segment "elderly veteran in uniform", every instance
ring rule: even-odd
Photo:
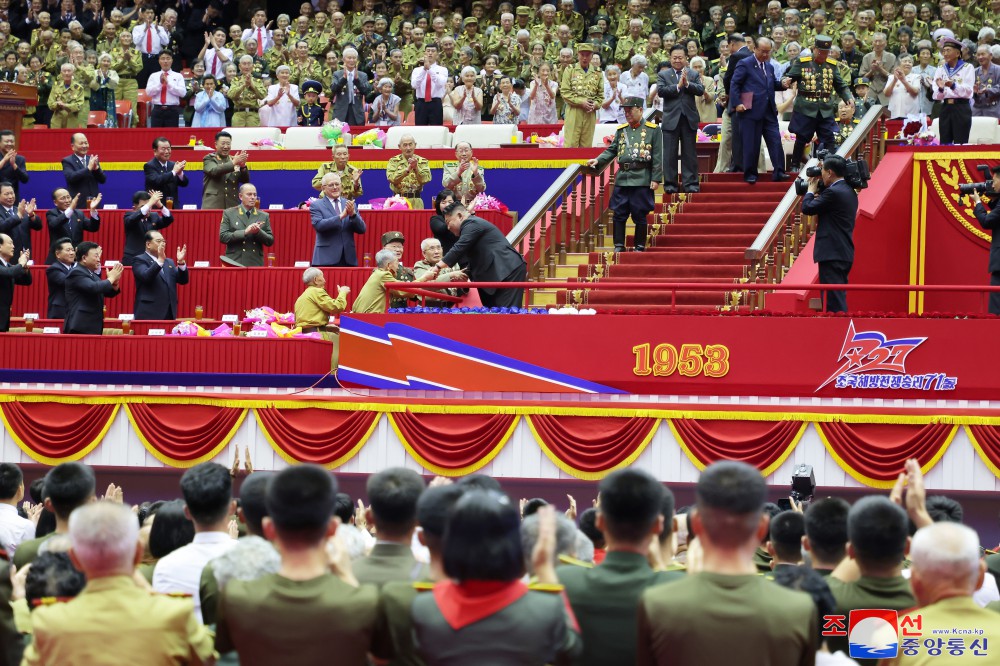
[[[349,148],[343,144],[332,147],[332,161],[320,165],[318,170],[312,181],[312,187],[322,193],[322,178],[329,173],[335,173],[341,177],[342,185],[342,197],[351,200],[356,200],[364,194],[361,182],[361,176],[363,171],[349,164]]]
[[[266,98],[267,90],[262,81],[253,75],[254,59],[249,55],[242,55],[239,60],[239,66],[240,76],[230,83],[227,95],[233,105],[232,127],[260,127],[260,101]]]
[[[470,202],[476,195],[485,192],[486,186],[483,170],[479,165],[478,159],[473,156],[471,144],[466,141],[460,141],[456,147],[456,153],[457,161],[443,163],[442,184],[444,188],[452,190],[455,194],[455,198],[465,203]]]
[[[274,236],[270,226],[268,214],[258,209],[258,199],[256,186],[246,183],[239,187],[240,205],[225,210],[220,227],[220,241],[226,245],[226,254],[221,258],[228,263],[239,266],[251,267],[264,265],[264,246],[273,246]]]
[[[295,324],[304,333],[319,333],[323,339],[334,343],[331,367],[336,368],[339,360],[339,333],[337,327],[329,325],[331,316],[337,316],[347,310],[347,295],[351,292],[347,285],[338,287],[338,294],[335,299],[327,292],[325,276],[320,268],[310,267],[305,270],[302,276],[305,288],[294,304]]]
[[[407,198],[412,209],[421,209],[425,207],[421,197],[422,188],[432,179],[428,159],[415,155],[416,141],[412,135],[407,134],[402,136],[399,143],[400,153],[389,160],[386,167],[386,174],[390,188],[394,194]]]
[[[376,268],[358,295],[351,310],[352,314],[380,314],[386,312],[386,283],[399,281],[397,276],[401,270],[409,270],[402,267],[399,257],[393,249],[386,247],[375,254]],[[408,281],[425,282],[433,280],[436,276],[436,271],[428,271],[418,279]],[[405,307],[406,297],[400,299],[393,298],[392,307]],[[390,232],[383,237],[393,234],[403,235],[398,232]],[[404,303],[400,306],[395,303],[400,300]]]
[[[577,63],[567,68],[563,73],[560,83],[560,94],[566,105],[565,111],[564,146],[568,148],[573,147],[591,147],[597,116],[597,109],[603,101],[604,89],[604,77],[600,68],[591,64],[595,46],[589,43],[577,44]]]
[[[413,282],[417,280],[413,270],[405,267],[402,262],[405,238],[402,232],[396,231],[391,231],[383,234],[381,238],[381,244],[383,249],[388,249],[394,252],[399,262],[395,274],[395,279],[402,282]],[[398,292],[392,299],[391,307],[406,307],[406,301],[415,299],[402,292]]]
[[[238,187],[242,184],[247,184],[250,180],[246,151],[230,156],[232,137],[228,132],[222,131],[215,135],[215,152],[207,155],[203,158],[203,182],[202,209],[227,209],[239,204]]]
[[[422,240],[420,247],[424,258],[420,261],[416,262],[413,268],[413,273],[418,280],[425,276],[428,272],[437,273],[433,280],[439,282],[449,282],[467,281],[468,277],[458,265],[445,269],[438,270],[436,266],[443,256],[443,248],[441,242],[437,239],[432,237]],[[453,307],[455,303],[436,299],[427,298],[423,304],[428,307]],[[454,296],[458,296],[462,290],[455,288],[450,288],[439,292]]]
[[[613,233],[615,252],[625,252],[626,228],[627,219],[631,216],[635,226],[634,244],[637,252],[645,251],[647,231],[647,216],[655,207],[654,189],[663,181],[663,168],[662,132],[654,122],[643,122],[643,111],[644,99],[640,97],[627,97],[623,102],[627,123],[619,126],[609,147],[596,158],[589,161],[588,166],[601,169],[617,157],[619,170],[610,202],[614,226]]]

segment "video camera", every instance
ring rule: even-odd
[[[846,160],[846,171],[844,179],[854,190],[867,189],[867,183],[870,178],[870,172],[866,162],[855,160]],[[805,177],[798,177],[795,182],[795,189],[798,196],[804,195],[808,190],[808,178],[820,177],[822,172],[822,163],[831,154],[827,149],[817,151],[815,156],[819,164],[805,168]]]
[[[992,169],[989,165],[977,165],[976,170],[982,173],[984,178],[984,182],[966,183],[960,184],[958,188],[961,196],[968,196],[976,192],[983,194],[987,194],[991,195],[996,194],[992,188]]]

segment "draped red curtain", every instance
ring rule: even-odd
[[[459,476],[475,472],[490,462],[500,451],[513,433],[518,416],[505,414],[469,414],[415,413],[408,411],[389,414],[390,422],[410,455],[425,468],[443,476]]]
[[[914,457],[925,472],[935,465],[947,449],[958,426],[936,423],[915,425],[905,424],[879,424],[833,422],[815,424],[830,454],[845,471],[860,482],[873,487],[891,488],[907,460]]]
[[[575,477],[588,480],[599,479],[618,468],[629,465],[636,460],[651,440],[660,422],[658,418],[638,417],[611,417],[532,415],[526,418],[539,445],[547,456],[562,470]]]
[[[983,461],[995,475],[1000,476],[1000,427],[987,425],[967,425],[966,429],[972,443]]]
[[[316,408],[290,409],[261,408],[255,410],[255,415],[266,437],[276,452],[289,462],[314,463],[333,469],[349,461],[366,442],[377,424],[380,413],[373,411],[345,411]]]
[[[760,469],[765,476],[769,475],[783,463],[794,448],[806,425],[798,421],[745,421],[690,419],[672,419],[670,424],[683,450],[694,465],[702,470],[712,463],[721,460],[733,460],[745,462]]]
[[[37,462],[54,465],[83,458],[100,443],[114,419],[119,404],[77,404],[54,402],[9,402],[0,405],[0,415],[17,445],[29,456]]]
[[[135,403],[126,406],[129,417],[139,438],[147,449],[160,461],[175,467],[190,467],[213,458],[228,444],[246,415],[246,409],[192,404],[149,404]]]

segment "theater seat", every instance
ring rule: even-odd
[[[326,139],[323,139],[320,133],[320,128],[314,127],[288,127],[284,133],[284,141],[283,146],[287,149],[318,149],[327,147]]]
[[[993,144],[1000,141],[1000,126],[996,118],[988,117],[973,117],[969,140],[969,144]]]
[[[107,113],[104,111],[90,111],[89,114],[87,124],[87,128],[96,128],[104,126],[107,121]]]
[[[389,128],[386,133],[385,148],[392,149],[398,149],[401,136],[409,134],[413,136],[416,142],[417,148],[443,148],[452,147],[451,134],[445,126],[395,126]]]
[[[605,140],[604,142],[605,137],[613,137],[619,124],[611,123],[596,124],[592,143],[592,147],[598,147],[602,148],[606,147]]]
[[[452,145],[456,145],[462,141],[466,141],[474,148],[483,148],[498,147],[502,144],[510,144],[512,136],[516,135],[520,142],[524,135],[517,130],[517,125],[508,125],[480,124],[478,125],[460,125],[455,127],[452,137]]]
[[[232,135],[232,150],[246,150],[252,148],[251,142],[266,139],[272,139],[276,144],[280,143],[281,137],[281,132],[279,128],[273,127],[247,127],[243,128],[225,128],[225,131]]]

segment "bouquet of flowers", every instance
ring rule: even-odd
[[[210,334],[211,337],[233,337],[233,329],[226,323],[224,323],[219,326],[211,331]]]
[[[368,203],[376,210],[409,210],[411,207],[409,201],[405,198],[397,195],[387,198],[381,198],[371,199]]]
[[[537,143],[542,148],[562,148],[564,144],[564,136],[561,134],[553,134],[546,137],[539,137]]]
[[[508,207],[497,199],[484,193],[480,193],[469,203],[469,209],[473,211],[479,211],[483,210],[498,211],[504,213],[508,212]]]
[[[273,139],[267,138],[263,139],[251,141],[250,145],[256,148],[268,148],[275,149],[284,150],[283,146],[275,143]]]
[[[380,148],[384,147],[385,139],[385,132],[379,128],[366,131],[357,136],[353,137],[353,145],[358,146],[368,146]]]
[[[250,323],[259,323],[265,325],[269,325],[276,322],[280,324],[290,325],[294,325],[294,313],[280,313],[267,306],[263,306],[246,311],[244,321]]]
[[[170,334],[171,335],[197,337],[209,337],[213,334],[196,323],[191,321],[183,321],[175,325]]]
[[[345,134],[349,141],[350,126],[343,122],[335,119],[326,123],[321,127],[320,134],[320,138],[326,141],[327,145],[331,147],[335,145],[345,143]]]
[[[929,131],[924,131],[915,135],[910,139],[910,143],[915,146],[936,146],[940,145],[939,137],[936,136]]]

